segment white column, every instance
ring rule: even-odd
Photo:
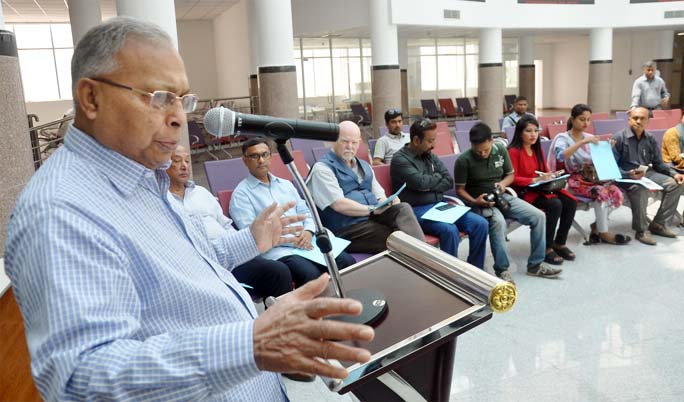
[[[479,53],[479,64],[502,63],[502,32],[500,28],[484,28],[480,30]]]
[[[128,16],[151,22],[159,26],[169,34],[175,47],[178,48],[175,8],[173,0],[116,0],[117,14],[120,16]]]
[[[369,0],[369,15],[371,36],[372,56],[372,66],[399,65],[398,54],[397,26],[391,22],[391,13],[389,0]]]
[[[673,57],[674,35],[674,31],[670,30],[664,30],[658,32],[658,40],[654,43],[656,47],[655,59],[660,60],[665,60],[672,59]]]
[[[69,17],[72,35],[72,40],[75,47],[78,42],[89,29],[101,23],[101,9],[99,0],[68,0],[68,5]]]
[[[613,32],[612,28],[593,28],[590,32],[590,50],[589,59],[590,61],[612,60],[612,52]]]
[[[3,14],[2,9],[2,2],[0,2],[0,29],[5,29],[5,23]]]
[[[256,30],[258,62],[260,67],[271,66],[294,66],[293,48],[293,34],[291,4],[290,0],[254,0],[255,21],[257,21]]]
[[[256,0],[245,0],[248,2],[247,7],[249,30],[249,37],[248,37],[250,56],[250,74],[257,74],[259,65],[258,40],[258,25],[256,11]]]
[[[398,41],[398,61],[401,69],[408,69],[408,47],[407,42],[408,42],[406,38],[402,38],[400,37]]]
[[[520,37],[519,42],[519,65],[534,65],[534,35],[525,35]]]

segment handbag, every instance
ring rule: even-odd
[[[599,181],[598,175],[595,168],[593,164],[584,164],[580,170],[580,174],[583,180],[590,183],[598,183]]]
[[[546,193],[554,193],[559,191],[565,188],[567,184],[567,178],[561,179],[552,181],[541,185],[536,188],[536,190]]]

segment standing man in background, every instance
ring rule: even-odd
[[[649,117],[654,109],[662,109],[667,106],[669,102],[670,94],[667,89],[664,81],[661,77],[656,75],[656,62],[649,60],[643,64],[643,75],[637,78],[634,82],[632,92],[632,98],[630,108],[643,107],[649,110]]]

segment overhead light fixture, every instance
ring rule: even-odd
[[[684,36],[684,32],[679,32],[678,34],[677,32],[677,36]]]

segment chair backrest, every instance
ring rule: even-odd
[[[437,132],[445,132],[449,133],[450,132],[449,127],[447,122],[443,121],[439,122],[435,122]]]
[[[461,153],[471,148],[471,145],[469,137],[469,131],[456,131],[455,136],[457,145],[458,145],[460,154]]]
[[[218,192],[218,195],[219,203],[222,209],[223,213],[226,217],[230,217],[229,210],[230,202],[234,189],[229,189],[231,190],[223,190]]]
[[[449,132],[438,132],[435,147],[432,151],[435,155],[446,155],[455,153],[454,152],[452,137]]]
[[[682,117],[682,109],[673,109],[669,110],[653,110],[653,118],[663,118],[667,119],[668,123],[668,127],[673,127],[677,125],[680,121]]]
[[[475,96],[474,98],[473,96],[474,104],[476,109],[479,108],[479,100],[477,96]]]
[[[652,135],[653,135],[656,140],[658,144],[658,150],[662,150],[662,144],[665,132],[668,130],[664,129],[657,129],[653,130],[649,129],[648,132]]]
[[[459,110],[458,111],[465,116],[471,116],[474,114],[472,106],[469,99],[466,97],[462,97],[464,98],[456,98],[456,104]]]
[[[549,126],[548,124],[549,139],[553,139],[559,134],[567,131],[567,126],[564,124],[550,124]]]
[[[199,126],[197,122],[193,120],[188,120],[188,131],[190,148],[193,149],[202,148],[207,146],[206,143],[203,131]]]
[[[506,111],[511,110],[513,106],[515,99],[518,96],[513,94],[507,94],[509,95],[504,95],[504,99],[505,107]]]
[[[542,142],[540,143],[543,153],[543,154],[546,159],[546,155],[548,155],[549,150],[550,146],[553,141],[551,140],[539,140]]]
[[[602,120],[594,121],[594,134],[598,135],[603,134],[611,134],[622,130],[627,127],[627,121],[619,119],[613,119],[611,120]]]
[[[627,111],[616,111],[616,119],[625,121],[626,122],[628,120],[629,116],[629,112]]]
[[[454,166],[459,154],[451,154],[447,155],[440,155],[438,156],[440,160],[444,165],[452,178],[453,180],[454,174]],[[456,196],[455,187],[445,192],[445,195]]]
[[[457,112],[453,102],[450,98],[440,98],[438,100],[442,114],[447,117],[456,117],[458,113]]]
[[[313,155],[316,162],[320,160],[323,156],[330,152],[330,148],[324,147],[317,147],[312,150]]]
[[[368,147],[365,141],[362,139],[360,142],[358,150],[356,155],[358,158],[363,160],[372,164],[372,160],[370,158],[369,154]]]
[[[652,130],[666,129],[670,127],[671,127],[667,118],[654,118],[656,117],[649,119],[648,126],[647,124],[647,129]]]
[[[421,106],[423,109],[423,115],[428,118],[435,119],[439,117],[439,112],[435,103],[434,99],[421,99]]]
[[[553,124],[562,124],[566,122],[567,117],[560,115],[554,116],[540,116],[536,118],[540,124],[540,128],[542,131],[541,135],[544,136],[549,137],[548,125]]]
[[[475,125],[481,122],[481,120],[458,120],[460,121],[455,121],[455,130],[458,131],[470,131],[471,128]]]
[[[369,153],[371,157],[373,156],[376,144],[378,140],[379,139],[372,138],[368,140],[368,143]]]
[[[311,167],[315,162],[312,150],[318,147],[325,147],[325,142],[318,140],[309,140],[305,139],[291,138],[290,141],[293,150],[301,150],[303,154],[304,159]]]
[[[354,117],[353,121],[360,125],[362,124],[366,125],[371,123],[371,119],[368,113],[362,104],[358,103],[353,103],[349,105]]]
[[[233,189],[239,184],[239,182],[249,175],[248,169],[240,157],[239,158],[231,159],[211,161],[207,161],[204,163],[204,167],[208,183],[211,191],[214,196],[217,196],[219,191]]]
[[[391,165],[387,164],[372,166],[376,179],[380,185],[384,190],[387,197],[393,193],[391,180],[390,173],[390,166]]]
[[[278,153],[274,153],[272,156],[270,171],[275,176],[291,181],[295,180],[294,179],[289,170],[282,160]],[[302,177],[307,178],[309,171],[309,167],[306,162],[302,150],[292,150],[291,154],[294,160],[295,166]]]

